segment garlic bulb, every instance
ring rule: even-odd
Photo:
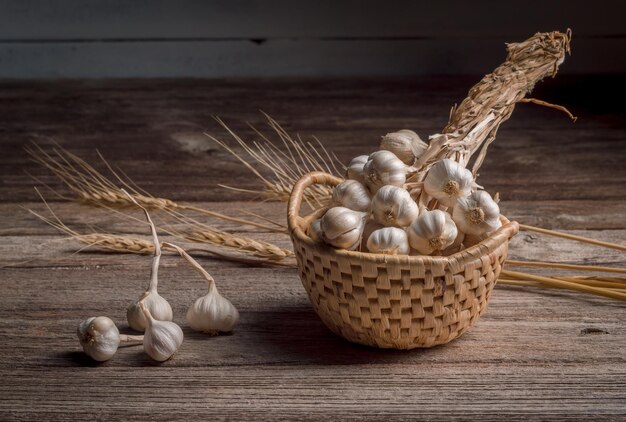
[[[404,129],[399,131],[386,134],[381,140],[380,149],[393,152],[403,163],[410,166],[414,164],[415,160],[421,156],[428,146],[413,130]]]
[[[380,188],[373,197],[371,207],[373,219],[382,225],[389,226],[405,227],[409,225],[418,217],[419,209],[417,205],[410,195],[408,191],[403,188],[395,186],[388,185]]]
[[[134,330],[139,331],[143,331],[147,328],[148,322],[142,309],[141,305],[145,306],[154,318],[165,321],[171,321],[173,318],[172,308],[165,298],[159,295],[157,290],[158,282],[158,272],[161,254],[161,248],[156,229],[146,208],[139,204],[134,197],[123,189],[122,190],[131,201],[143,210],[147,221],[151,229],[154,247],[154,255],[152,259],[149,288],[139,299],[127,308],[127,320],[130,327]]]
[[[329,209],[321,219],[320,226],[322,239],[327,243],[337,248],[352,250],[357,249],[360,243],[365,221],[366,214],[343,207],[334,207]]]
[[[386,227],[381,229],[376,230],[372,233],[367,241],[367,247],[369,252],[393,255],[400,255],[398,254],[409,255],[410,249],[406,232],[402,229],[394,227]]]
[[[215,282],[209,284],[209,291],[206,295],[199,298],[189,307],[186,316],[186,320],[190,327],[197,331],[215,334],[219,332],[231,332],[237,324],[239,320],[239,313],[232,303],[227,299],[220,295],[216,287]]]
[[[474,246],[479,243],[489,237],[488,236],[503,225],[499,219],[493,230],[476,235],[472,234],[466,234],[462,244],[466,247]]]
[[[409,244],[421,254],[429,255],[435,252],[441,252],[453,243],[457,237],[458,231],[454,222],[446,212],[439,210],[425,211],[411,224],[408,230]]]
[[[346,173],[346,179],[356,180],[362,182],[364,181],[363,172],[363,168],[369,157],[366,155],[362,155],[356,157],[351,160],[347,168]]]
[[[473,177],[471,172],[455,161],[448,159],[443,159],[432,166],[427,175],[424,181],[424,188],[427,194],[436,199],[442,204],[448,207],[453,207],[458,199],[469,195],[473,185]]]
[[[173,312],[171,307],[167,300],[158,294],[156,287],[155,285],[154,288],[150,288],[135,302],[127,308],[127,320],[129,325],[133,330],[142,332],[146,329],[148,322],[140,307],[140,303],[143,303],[148,309],[155,319],[163,321],[171,321],[173,318]]]
[[[407,166],[392,152],[384,150],[372,153],[369,157],[363,168],[363,174],[365,179],[365,183],[370,191],[374,193],[383,186],[387,185],[391,185],[400,187],[403,186],[406,180]]]
[[[333,201],[337,204],[356,211],[369,211],[371,200],[367,188],[359,182],[355,180],[347,180],[337,185],[333,190],[332,195]]]
[[[147,321],[147,326],[145,331],[143,344],[144,350],[153,360],[161,362],[165,361],[172,357],[178,350],[183,341],[183,331],[176,323],[169,321],[161,321],[154,319],[147,307],[142,303],[139,305],[144,314]]]
[[[466,234],[477,235],[491,232],[499,227],[500,210],[498,205],[487,192],[482,190],[474,192],[467,197],[458,199],[457,203],[452,213],[452,217],[459,229]]]
[[[92,317],[85,320],[80,323],[77,330],[77,334],[81,345],[85,353],[96,361],[106,361],[112,358],[116,352],[120,343],[120,338],[119,331],[112,320],[107,317],[101,316],[99,317]]]
[[[317,219],[312,222],[309,227],[306,234],[312,239],[317,242],[319,242],[323,241],[321,227],[321,219]]]

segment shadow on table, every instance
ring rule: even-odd
[[[400,360],[404,360],[409,356],[413,358],[429,353],[431,349],[397,350],[376,348],[352,343],[336,335],[329,330],[310,307],[304,306],[272,309],[265,312],[256,312],[243,315],[247,337],[254,342],[256,351],[275,356],[277,363],[295,362],[302,363],[337,364],[360,364],[394,362]]]

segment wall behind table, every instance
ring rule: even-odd
[[[522,40],[537,31],[564,30],[569,27],[574,31],[573,54],[562,69],[562,73],[626,73],[626,28],[623,1],[614,0],[538,1],[511,2],[499,1],[335,1],[325,0],[279,1],[242,0],[237,1],[125,0],[98,1],[0,0],[0,78],[202,77],[333,76],[400,76],[426,74],[485,74],[505,58],[504,43]]]

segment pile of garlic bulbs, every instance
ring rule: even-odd
[[[382,139],[379,150],[368,156],[362,155],[354,158],[348,165],[345,180],[333,189],[331,206],[320,219],[313,221],[308,230],[308,235],[315,240],[330,245],[334,248],[392,255],[449,255],[479,242],[501,226],[499,206],[489,193],[477,189],[472,173],[456,161],[445,159],[436,162],[429,170],[423,182],[423,189],[430,199],[430,208],[425,205],[418,205],[406,188],[407,176],[418,169],[412,167],[429,146],[414,132],[407,129],[385,135]]]

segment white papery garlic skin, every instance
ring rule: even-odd
[[[459,198],[451,216],[459,229],[466,234],[479,235],[492,232],[499,227],[500,219],[500,212],[498,204],[492,198],[488,192],[480,190],[474,192],[465,198]]]
[[[119,330],[111,319],[103,316],[92,317],[85,320],[80,323],[77,329],[77,335],[84,352],[93,359],[100,362],[109,360],[114,356],[120,343],[120,339]]]
[[[371,202],[368,189],[363,184],[355,180],[346,180],[333,188],[332,196],[334,203],[356,211],[369,211]]]
[[[317,242],[322,242],[323,238],[321,228],[321,219],[317,219],[312,222],[309,227],[307,231],[307,235],[312,239]]]
[[[491,233],[496,230],[503,225],[499,219],[497,223],[492,231],[483,233],[478,235],[470,234],[465,235],[463,242],[463,246],[468,247],[473,246],[488,238]]]
[[[420,215],[411,225],[408,230],[409,244],[420,253],[426,255],[442,251],[451,245],[457,237],[458,231],[454,222],[448,213],[440,210],[434,210],[432,211],[423,211]]]
[[[364,182],[363,168],[365,164],[368,160],[369,156],[365,155],[361,155],[356,157],[351,160],[347,168],[346,173],[346,179],[356,180],[362,182]]]
[[[146,353],[154,360],[160,362],[166,361],[174,355],[180,347],[183,341],[183,331],[177,324],[171,321],[161,321],[154,319],[146,307],[140,306],[145,315],[147,322],[147,326],[144,335],[143,346]]]
[[[385,226],[407,227],[418,217],[419,209],[416,203],[411,197],[409,192],[403,188],[389,185],[380,188],[376,193],[372,199],[372,206],[371,204],[372,215],[375,221]]]
[[[191,328],[197,331],[213,334],[220,332],[231,332],[237,324],[239,320],[239,314],[237,310],[231,302],[219,293],[214,282],[209,285],[209,291],[206,295],[199,298],[189,307],[186,316],[186,321]]]
[[[402,187],[406,181],[407,166],[392,152],[383,150],[372,153],[369,157],[363,168],[363,173],[366,185],[372,194],[376,193],[382,186],[389,185]]]
[[[386,227],[375,231],[368,237],[367,244],[368,251],[372,253],[379,253],[393,255],[408,255],[410,251],[407,234],[403,229],[392,227]]]
[[[327,243],[337,248],[351,250],[357,249],[360,243],[365,221],[366,213],[351,210],[344,207],[334,207],[329,209],[321,219],[320,225],[322,240]]]
[[[389,133],[382,137],[380,149],[393,152],[403,163],[409,166],[412,166],[417,158],[419,158],[428,147],[428,144],[423,141],[418,134],[411,130],[404,129],[396,132]]]
[[[163,321],[171,321],[173,318],[173,311],[168,301],[157,293],[156,288],[150,288],[134,303],[127,308],[127,320],[130,327],[134,330],[142,332],[146,329],[148,322],[143,311],[138,304],[143,303],[148,309],[153,318]]]
[[[454,207],[458,199],[468,196],[471,192],[473,185],[473,177],[472,173],[457,162],[450,159],[444,159],[439,161],[431,167],[424,181],[424,188],[427,194],[434,198],[447,207]]]

